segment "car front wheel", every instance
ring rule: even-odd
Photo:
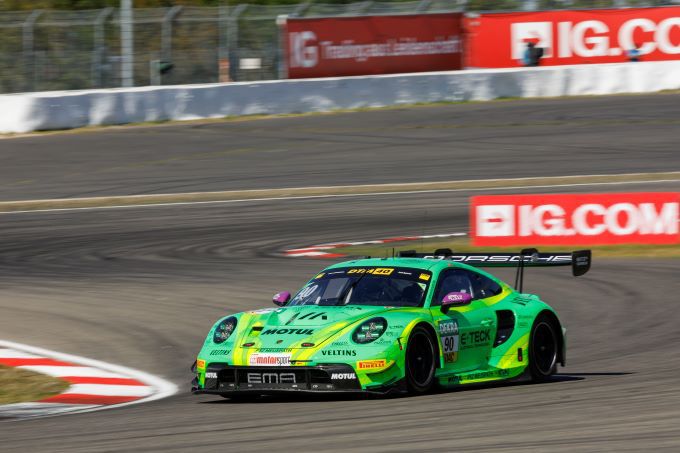
[[[430,390],[434,384],[435,376],[435,346],[432,337],[428,331],[421,326],[416,326],[411,333],[407,346],[405,356],[406,380],[409,392],[415,394],[421,394]]]
[[[555,373],[557,364],[558,346],[557,334],[554,326],[547,317],[542,315],[537,318],[531,330],[529,348],[529,368],[533,382],[542,382],[548,380],[551,375]]]

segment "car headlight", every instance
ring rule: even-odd
[[[377,317],[368,320],[359,325],[354,331],[352,335],[353,341],[360,344],[366,344],[376,340],[387,330],[387,322],[385,318]]]
[[[233,317],[229,317],[219,323],[214,332],[213,337],[213,341],[218,344],[223,342],[227,340],[236,328],[237,323],[237,319]]]

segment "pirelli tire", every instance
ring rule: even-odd
[[[540,314],[535,320],[531,329],[529,341],[529,363],[528,368],[532,382],[544,382],[549,380],[556,371],[559,352],[559,341],[557,328],[550,318],[544,314]]]
[[[435,382],[435,370],[436,364],[435,359],[437,352],[435,341],[429,331],[422,326],[418,325],[412,331],[409,337],[405,353],[405,378],[408,392],[412,394],[422,394],[431,390]]]

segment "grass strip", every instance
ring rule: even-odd
[[[0,404],[7,404],[36,401],[56,395],[61,393],[69,387],[68,383],[60,379],[50,376],[14,367],[8,367],[0,365]]]

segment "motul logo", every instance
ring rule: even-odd
[[[676,193],[635,193],[635,194],[503,196],[474,197],[472,201],[471,227],[476,245],[566,244],[659,243],[680,242],[678,218],[680,213],[680,195]]]

